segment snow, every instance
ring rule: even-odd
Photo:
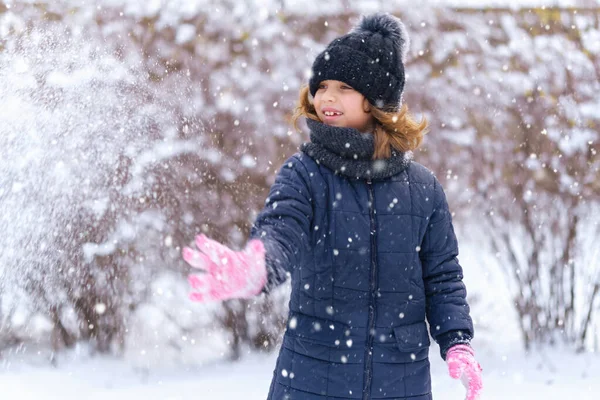
[[[99,398],[229,398],[265,399],[277,354],[246,354],[239,363],[224,362],[230,351],[229,335],[218,328],[218,309],[189,303],[184,272],[175,270],[183,240],[192,240],[192,228],[229,225],[227,236],[240,245],[245,237],[235,222],[254,219],[256,211],[237,206],[226,196],[200,186],[208,169],[223,183],[233,183],[245,172],[259,173],[277,168],[273,155],[283,153],[272,136],[300,141],[278,114],[291,109],[299,85],[308,79],[310,61],[340,27],[339,13],[389,11],[402,14],[414,39],[407,72],[412,85],[427,82],[425,99],[414,110],[442,118],[431,136],[467,148],[480,138],[468,115],[472,105],[497,128],[512,122],[502,110],[517,102],[536,101],[521,117],[557,144],[561,157],[578,158],[597,137],[598,108],[595,56],[600,53],[600,35],[592,15],[577,15],[571,20],[582,41],[576,45],[565,33],[531,36],[521,21],[506,13],[495,20],[465,17],[458,30],[432,36],[444,21],[425,8],[405,10],[399,5],[413,2],[364,1],[359,3],[335,0],[322,7],[309,7],[301,0],[260,0],[211,2],[207,0],[99,0],[91,7],[88,0],[35,0],[39,7],[51,11],[60,3],[72,3],[74,12],[64,18],[72,33],[66,37],[59,27],[45,32],[33,27],[27,41],[16,42],[8,36],[23,32],[31,22],[17,12],[0,13],[0,36],[7,47],[0,52],[0,140],[3,161],[0,165],[0,231],[4,239],[0,247],[0,337],[2,347],[20,339],[26,343],[13,348],[0,348],[0,387],[5,398]],[[458,226],[463,266],[477,335],[474,345],[483,366],[488,399],[589,398],[600,390],[600,356],[590,352],[576,356],[572,350],[539,349],[528,356],[520,354],[520,334],[513,302],[519,288],[504,275],[510,272],[501,258],[481,249],[476,239],[491,235],[475,209],[468,208],[478,226]],[[82,337],[82,321],[66,291],[81,292],[87,281],[69,287],[59,278],[64,264],[65,280],[80,276],[86,265],[67,262],[81,252],[85,262],[112,255],[132,246],[143,256],[120,259],[132,272],[124,309],[130,300],[122,359],[93,355],[84,346],[50,355],[53,321],[41,308],[57,306],[61,325],[78,340]],[[600,272],[597,223],[585,225],[575,259],[578,270],[577,322],[585,306]],[[436,348],[431,349],[435,400],[463,398],[461,385],[447,377]],[[241,146],[229,152],[211,146],[202,122],[218,131],[229,129],[262,148],[259,154]],[[51,240],[82,234],[84,225],[74,217],[81,211],[103,230],[67,254]],[[301,28],[284,20],[295,13],[325,19],[320,39],[294,33]],[[179,216],[165,214],[164,198],[189,180],[196,191],[174,191],[174,197],[186,206],[181,209],[182,232],[169,230]],[[452,166],[446,188],[457,197],[476,198],[478,187],[487,192],[494,182],[481,182],[466,191]],[[490,0],[484,6],[513,7],[582,5],[578,1]],[[565,190],[577,194],[595,176],[593,172],[586,175],[560,174],[557,180]],[[93,23],[96,7],[122,7],[123,26],[118,18],[101,26]],[[543,172],[543,163],[560,170],[562,163],[539,151],[521,165]],[[105,317],[115,314],[109,291],[92,301],[93,313]],[[156,44],[145,43],[134,21],[155,19]],[[480,0],[431,0],[425,6],[483,7]],[[188,75],[165,74],[157,56],[182,63]],[[561,115],[532,107],[554,97]],[[593,321],[586,347],[598,349],[598,322]],[[41,295],[24,287],[31,279],[45,289]],[[541,195],[528,187],[524,197],[534,204]],[[186,174],[157,176],[151,172],[179,170]],[[220,205],[214,215],[191,211]],[[560,118],[577,123],[566,134]],[[265,315],[248,315],[251,329]],[[154,85],[146,78],[150,71],[161,78]],[[527,265],[527,253],[517,254],[520,265]],[[200,111],[205,122],[189,120]],[[180,164],[172,160],[189,158],[195,163]],[[150,59],[137,51],[146,44]],[[531,242],[514,246],[530,251]],[[538,114],[543,116],[543,127],[535,123]],[[598,222],[597,212],[584,215]],[[171,28],[175,45],[167,42]],[[199,26],[198,15],[209,17]],[[492,142],[488,154],[497,154]],[[137,40],[120,40],[132,34]],[[515,227],[515,243],[521,228]],[[103,274],[95,281],[107,282]]]
[[[485,7],[503,7],[522,8],[538,6],[544,6],[548,7],[557,6],[566,7],[581,6],[581,1],[573,0],[488,0],[484,1],[478,0],[432,0],[427,3],[434,5],[456,6],[461,7],[481,7],[485,5]]]
[[[196,27],[190,24],[182,24],[178,29],[177,34],[175,39],[177,44],[180,44],[188,42],[192,40],[196,34]]]
[[[45,400],[50,399],[78,399],[85,393],[85,399],[167,399],[171,400],[195,398],[260,400],[266,398],[278,351],[268,354],[245,352],[239,362],[223,361],[222,354],[228,350],[222,337],[205,335],[195,338],[181,337],[195,325],[201,325],[207,321],[197,321],[197,315],[209,318],[210,313],[194,314],[180,307],[176,287],[186,284],[166,274],[156,279],[150,289],[155,295],[155,302],[141,307],[135,314],[126,354],[121,358],[94,355],[83,344],[57,355],[54,366],[50,365],[48,349],[18,348],[4,352],[0,362],[0,386],[6,398]],[[576,355],[569,349],[541,348],[526,355],[520,348],[520,338],[515,316],[510,305],[510,287],[506,286],[500,268],[489,268],[497,262],[492,254],[482,253],[477,246],[461,246],[461,261],[463,265],[477,332],[473,345],[484,371],[485,400],[501,400],[562,399],[575,396],[578,400],[595,400],[600,387],[600,355],[592,352]],[[439,348],[434,343],[430,350],[433,393],[436,400],[453,400],[464,398],[464,390],[461,384],[448,376],[445,365],[439,356]],[[163,346],[155,348],[154,343],[163,343],[178,336],[185,350],[181,353]],[[472,227],[464,226],[456,232],[463,238],[469,231],[474,236],[483,235]],[[102,309],[104,304],[97,304],[96,309]],[[28,316],[22,315],[23,324]]]
[[[259,400],[266,397],[276,360],[276,354],[246,354],[240,362],[215,364],[211,363],[195,367],[161,368],[146,370],[132,367],[116,359],[84,356],[75,353],[84,351],[80,349],[59,358],[56,368],[46,364],[24,364],[11,360],[4,360],[0,366],[0,385],[4,398],[27,400],[61,399],[66,400],[85,398],[91,400],[109,398],[113,400],[150,399],[165,399],[173,400],[194,398]],[[489,400],[520,400],[543,399],[547,400],[573,398],[580,400],[595,400],[600,389],[600,358],[597,354],[587,353],[576,356],[571,353],[547,349],[527,355],[514,350],[496,348],[479,352],[479,358],[484,371],[484,399]],[[464,390],[461,384],[448,376],[445,365],[437,354],[437,348],[431,348],[431,360],[433,392],[435,400],[456,400],[464,397]]]

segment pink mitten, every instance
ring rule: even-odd
[[[474,351],[470,346],[461,344],[453,346],[449,349],[446,355],[446,360],[448,367],[450,376],[455,379],[460,379],[467,390],[466,400],[478,400],[483,387],[481,374],[482,369],[478,362],[474,359]]]
[[[190,295],[190,299],[201,302],[224,300],[234,298],[249,298],[259,293],[267,281],[267,274],[265,260],[265,250],[262,242],[257,239],[250,240],[243,251],[235,252],[216,241],[212,240],[201,234],[196,237],[195,243],[198,250],[185,247],[183,251],[183,259],[193,267],[203,270],[203,274],[190,274],[188,280],[194,290]]]

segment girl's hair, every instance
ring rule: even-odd
[[[423,137],[427,132],[427,122],[425,118],[418,122],[409,114],[407,105],[403,105],[399,111],[395,112],[387,112],[377,108],[371,104],[371,113],[375,120],[376,127],[374,133],[375,148],[373,159],[383,159],[391,157],[391,150],[390,145],[400,152],[405,152],[415,150],[421,144]],[[303,116],[314,120],[319,121],[314,105],[310,100],[309,86],[303,86],[300,91],[299,102],[295,110],[291,120],[295,129],[299,131],[298,124],[299,118]]]

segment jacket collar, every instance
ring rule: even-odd
[[[374,148],[374,136],[370,133],[363,133],[354,128],[332,126],[307,118],[306,122],[310,130],[310,141],[301,145],[301,150],[316,161],[333,170],[336,174],[340,174],[350,178],[361,179],[384,179],[402,172],[410,164],[412,157],[412,152],[401,153],[393,148],[391,158],[385,159],[373,160]]]

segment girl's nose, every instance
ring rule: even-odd
[[[330,102],[335,100],[335,97],[331,90],[326,90],[322,97],[324,101],[326,101]]]

